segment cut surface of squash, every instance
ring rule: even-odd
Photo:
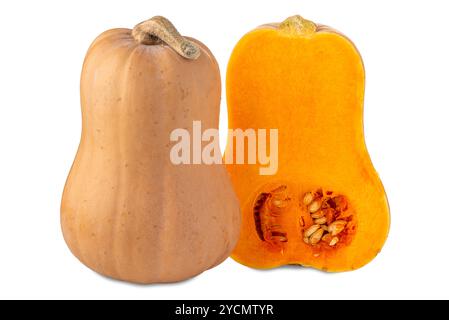
[[[245,265],[258,268],[270,268],[288,264],[299,264],[329,271],[344,271],[356,269],[371,261],[382,248],[389,230],[389,208],[383,186],[372,164],[365,145],[363,126],[363,107],[365,76],[363,63],[359,53],[351,41],[340,33],[294,15],[282,23],[264,25],[246,34],[238,43],[232,53],[227,70],[227,96],[229,129],[270,128],[278,129],[278,172],[274,175],[259,175],[260,164],[226,164],[240,202],[243,219],[239,241],[232,257]]]

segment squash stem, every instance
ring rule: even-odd
[[[169,20],[161,16],[156,16],[152,18],[136,25],[132,31],[132,35],[137,42],[146,45],[155,45],[165,43],[183,57],[187,59],[194,60],[200,56],[200,50],[197,45],[183,37]]]
[[[289,17],[286,19],[279,25],[279,29],[283,31],[291,34],[310,35],[316,32],[317,27],[315,23],[306,19],[305,19],[298,15],[294,15],[294,16]]]

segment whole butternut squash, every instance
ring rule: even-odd
[[[196,275],[220,263],[229,256],[238,238],[240,219],[239,206],[225,168],[221,164],[173,165],[170,159],[170,134],[174,129],[185,128],[191,132],[193,120],[201,120],[203,129],[218,128],[220,93],[220,75],[216,60],[206,46],[196,40],[182,37],[168,20],[162,17],[155,17],[138,25],[133,29],[112,29],[101,34],[90,47],[84,62],[81,80],[82,132],[79,148],[64,189],[61,208],[61,223],[64,237],[73,254],[83,263],[97,272],[113,278],[139,283],[170,282],[182,280]]]
[[[251,267],[270,268],[286,264],[299,264],[329,271],[345,271],[359,268],[375,257],[385,242],[389,228],[389,209],[383,186],[372,164],[365,145],[363,128],[364,68],[359,52],[348,38],[328,27],[318,25],[299,16],[292,16],[282,23],[264,25],[246,34],[237,44],[230,58],[227,73],[227,97],[230,128],[278,128],[278,169],[275,175],[259,175],[259,167],[264,164],[226,164],[240,201],[243,218],[240,239],[232,255],[236,260]]]

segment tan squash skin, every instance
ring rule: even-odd
[[[203,129],[218,127],[220,92],[220,78],[218,66],[211,52],[199,41],[191,39],[200,49],[200,56],[195,60],[185,59],[165,44],[149,45],[139,44],[133,37],[130,29],[113,29],[103,33],[92,44],[86,56],[81,78],[82,132],[80,145],[63,193],[61,209],[61,225],[65,240],[75,256],[90,268],[106,276],[137,283],[173,282],[189,278],[217,265],[227,258],[234,247],[238,238],[240,220],[239,205],[223,165],[173,165],[170,160],[170,150],[174,143],[169,140],[171,131],[177,128],[192,128],[192,120],[201,120]]]
[[[372,163],[365,145],[363,126],[363,108],[365,73],[362,59],[358,51],[348,38],[332,29],[312,22],[295,15],[282,23],[264,25],[244,35],[235,47],[228,64],[227,77],[227,101],[230,128],[277,128],[279,132],[279,164],[277,174],[270,176],[259,175],[260,164],[252,165],[226,164],[236,192],[240,200],[243,218],[240,239],[232,255],[235,260],[247,266],[258,268],[272,268],[289,264],[297,264],[331,272],[355,270],[367,264],[380,252],[387,238],[390,222],[388,201],[381,181]],[[305,203],[305,196],[319,190],[325,195],[321,198],[344,197],[350,205],[326,208],[325,223],[319,222],[321,211],[310,210],[310,202]],[[307,232],[320,224],[315,240]],[[344,229],[335,232],[335,223],[345,222]],[[285,192],[276,192],[280,187],[285,188]],[[336,243],[330,244],[333,237],[337,238]],[[273,201],[279,201],[280,205],[276,207]]]

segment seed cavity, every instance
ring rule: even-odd
[[[282,225],[282,216],[290,204],[291,200],[287,193],[287,189],[286,186],[281,186],[270,191],[259,194],[254,204],[253,209],[256,231],[260,239],[274,245],[278,246],[288,241],[287,233],[285,231]]]
[[[303,232],[303,239],[304,243],[315,246],[321,243],[325,244],[333,248],[346,237],[349,231],[348,224],[352,219],[352,215],[347,213],[349,206],[346,196],[336,194],[332,191],[323,192],[322,188],[312,192],[306,192],[302,197],[305,208],[314,224],[307,226],[301,225]],[[354,226],[352,226],[350,231],[354,231]]]

